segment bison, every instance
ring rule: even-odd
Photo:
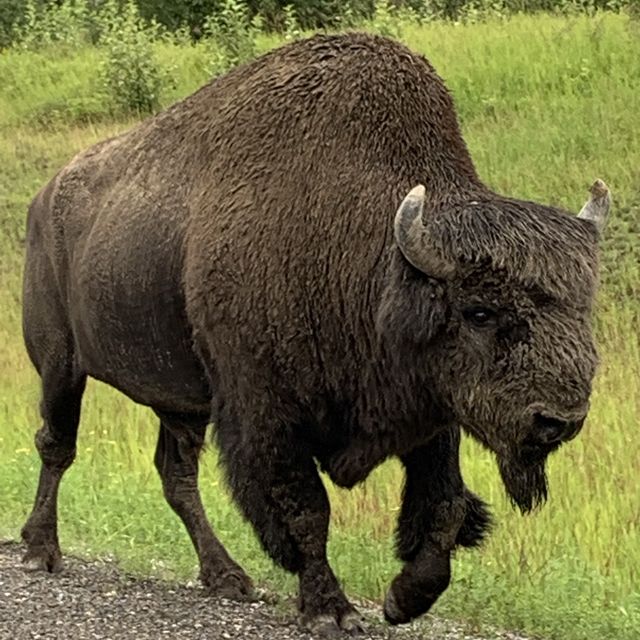
[[[451,96],[430,62],[391,39],[353,32],[347,35],[319,35],[283,46],[208,83],[192,95],[129,130],[80,153],[39,192],[29,208],[22,324],[28,353],[42,380],[42,426],[34,439],[43,463],[34,508],[22,532],[28,561],[53,572],[62,566],[56,526],[56,500],[60,479],[74,459],[81,401],[87,375],[107,383],[154,410],[161,422],[155,459],[168,503],[182,519],[197,551],[202,582],[214,593],[236,598],[252,597],[252,582],[219,542],[207,520],[197,486],[198,461],[208,423],[212,424],[231,492],[269,556],[299,578],[299,606],[304,623],[322,635],[358,631],[362,624],[327,562],[326,547],[330,507],[318,468],[340,486],[352,488],[388,457],[398,456],[407,471],[397,531],[397,552],[405,564],[388,591],[383,611],[391,623],[404,623],[427,611],[450,582],[450,555],[457,545],[476,546],[490,528],[490,514],[484,502],[465,487],[457,460],[461,428],[495,453],[506,491],[524,513],[546,499],[545,458],[579,432],[585,420],[597,358],[590,321],[598,274],[598,241],[611,202],[607,187],[599,180],[580,215],[496,194],[480,180],[462,137]]]

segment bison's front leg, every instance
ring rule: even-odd
[[[344,594],[328,562],[326,549],[330,511],[329,501],[308,445],[298,437],[294,428],[277,423],[262,425],[242,425],[242,421],[233,415],[227,404],[218,416],[217,435],[223,462],[234,497],[247,518],[253,525],[264,549],[281,566],[299,577],[299,607],[304,625],[319,637],[335,637],[345,631],[351,634],[358,633],[362,627],[361,619]]]
[[[475,546],[481,542],[490,526],[490,515],[484,502],[465,487],[460,473],[458,456],[461,431],[456,427],[438,434],[429,444],[418,448],[402,458],[406,471],[406,478],[402,507],[397,529],[397,549],[399,557],[406,562],[402,571],[394,580],[386,599],[384,609],[386,619],[393,624],[404,623],[428,611],[443,591],[448,587],[450,579],[450,556],[456,545]]]

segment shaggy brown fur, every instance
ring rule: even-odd
[[[314,628],[356,630],[360,625],[325,558],[329,504],[315,466],[316,459],[337,484],[352,487],[388,456],[400,456],[408,474],[398,529],[398,550],[406,565],[391,587],[384,611],[391,622],[404,622],[427,610],[449,583],[449,557],[456,544],[476,545],[488,527],[485,505],[465,488],[458,467],[459,424],[496,452],[507,490],[524,511],[546,496],[545,455],[578,430],[584,417],[596,361],[589,322],[597,270],[597,234],[594,225],[552,208],[497,196],[480,182],[461,136],[450,95],[429,63],[396,42],[369,35],[318,36],[282,47],[208,84],[193,95],[128,132],[80,154],[41,191],[30,208],[24,296],[24,329],[28,351],[43,380],[42,426],[36,441],[44,463],[34,510],[23,532],[30,558],[53,570],[60,562],[55,513],[57,485],[74,455],[81,394],[88,374],[154,408],[162,420],[156,461],[169,503],[182,518],[198,552],[204,583],[219,593],[240,597],[250,594],[250,580],[222,548],[206,520],[197,489],[197,461],[207,421],[212,417],[232,492],[272,558],[300,577],[300,611]],[[446,273],[423,273],[410,265],[394,240],[394,215],[405,194],[419,182],[426,186],[423,220],[429,242],[424,254],[450,267]]]

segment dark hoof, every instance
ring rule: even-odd
[[[365,627],[363,618],[356,611],[351,611],[340,617],[329,614],[321,614],[305,620],[303,624],[306,629],[311,633],[313,637],[324,640],[345,638],[346,637],[357,637],[365,634]]]
[[[342,638],[342,631],[335,617],[327,614],[323,614],[314,617],[304,622],[304,626],[311,634],[315,638],[326,640]]]
[[[355,637],[365,634],[366,628],[364,619],[357,611],[353,611],[346,614],[340,619],[340,627],[348,636]]]
[[[403,624],[409,621],[406,616],[406,615],[400,608],[396,600],[392,589],[387,594],[384,603],[384,617],[387,622],[393,625]]]
[[[251,601],[256,601],[258,598],[255,592],[251,579],[242,571],[235,571],[213,576],[205,576],[201,575],[201,580],[208,591],[213,595],[231,600],[244,602]]]
[[[451,575],[449,553],[443,554],[430,554],[423,557],[415,564],[405,565],[402,571],[394,580],[385,599],[384,608],[384,615],[387,622],[394,625],[407,623],[416,618],[428,612],[433,605],[449,585]]]
[[[384,615],[385,619],[389,624],[396,625],[408,623],[429,611],[438,598],[438,595],[413,594],[409,602],[399,602],[392,588],[386,596],[384,604]]]
[[[63,569],[62,557],[59,551],[54,549],[49,549],[45,547],[30,547],[22,558],[26,571],[41,571],[49,573],[60,573]]]
[[[365,631],[364,621],[361,615],[355,612],[345,614],[339,621],[335,616],[325,613],[308,619],[304,622],[304,626],[311,634],[315,638],[320,638],[323,640],[327,640],[335,638],[355,638],[364,635]]]

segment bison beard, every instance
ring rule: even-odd
[[[545,468],[545,459],[528,464],[514,456],[507,458],[498,456],[498,464],[501,477],[506,490],[513,505],[518,507],[523,514],[528,513],[545,502],[547,498],[547,480]]]

